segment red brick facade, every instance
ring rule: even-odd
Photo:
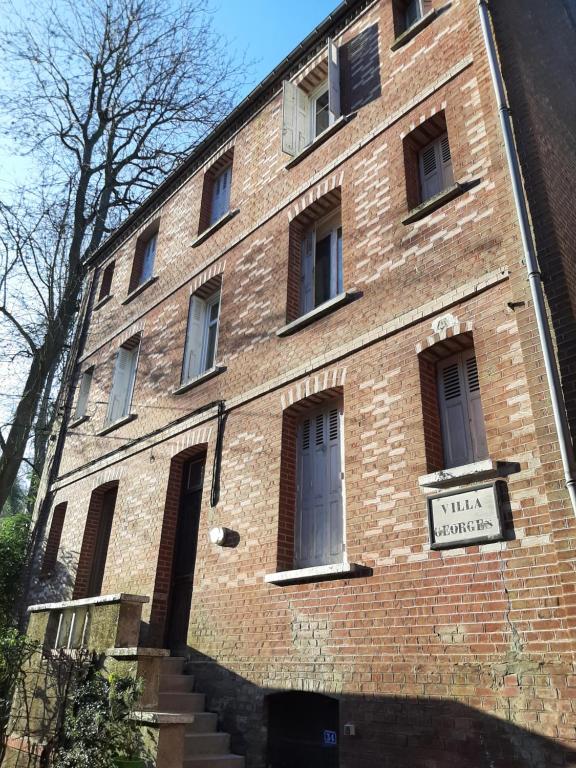
[[[98,489],[119,484],[101,592],[150,595],[142,643],[162,645],[168,604],[181,466],[191,454],[207,453],[188,644],[196,677],[250,768],[265,768],[268,696],[278,691],[311,691],[334,697],[339,703],[338,763],[342,768],[500,768],[576,765],[574,547],[576,522],[566,493],[504,150],[475,0],[431,1],[438,14],[402,47],[392,50],[401,3],[352,1],[288,75],[299,82],[324,58],[329,35],[340,46],[343,112],[351,119],[297,163],[281,151],[282,77],[198,160],[184,165],[101,250],[94,267],[115,261],[110,300],[92,311],[78,374],[94,366],[86,422],[69,429],[54,489],[54,506],[67,503],[60,547],[60,571],[40,582],[41,598],[78,596],[88,582],[83,555],[90,547]],[[518,17],[518,33],[532,39],[536,17],[542,50],[555,48],[554,28],[544,21],[565,7],[562,0],[519,0],[500,4],[494,20],[524,168],[540,158],[539,168],[525,176],[565,383],[569,414],[574,425],[574,136],[560,118],[542,121],[533,99],[544,98],[545,85],[538,80],[542,55],[531,55],[513,38]],[[474,342],[489,458],[507,465],[503,541],[431,550],[426,499],[439,491],[419,486],[419,477],[443,468],[435,363],[448,350]],[[290,568],[294,544],[295,471],[298,418],[304,408],[335,392],[343,398],[343,481],[345,551],[348,562],[366,566],[361,575],[278,586],[264,576]],[[343,232],[343,287],[353,299],[305,326],[283,335],[282,327],[297,318],[302,222],[316,217],[317,206],[339,195]],[[413,223],[402,223],[417,202],[413,137],[445,119],[458,195]],[[180,387],[190,297],[210,281],[220,284],[221,306],[216,363],[225,369],[175,394]],[[136,333],[142,338],[130,413],[137,417],[102,436],[117,349]],[[204,240],[194,243],[207,224],[207,196],[220,159],[234,157],[230,206],[239,212]],[[126,304],[141,243],[158,231],[154,281]],[[557,75],[574,49],[574,27],[566,22],[555,31],[561,41],[542,67]],[[237,546],[218,548],[207,533],[215,525],[237,533]],[[225,402],[220,471],[212,477],[216,458],[218,401]],[[532,95],[521,82],[526,62],[537,88]],[[562,104],[545,103],[556,116]]]

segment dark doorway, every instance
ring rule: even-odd
[[[296,692],[271,694],[267,699],[268,703],[268,749],[267,768],[338,768],[339,762],[339,704],[337,700],[320,694]]]
[[[166,634],[166,644],[174,656],[187,650],[187,634],[191,605],[198,536],[205,462],[205,457],[201,456],[186,461],[182,467],[182,480],[174,549]]]
[[[98,518],[93,557],[88,584],[87,597],[99,596],[101,591],[109,545],[114,512],[118,490],[118,484],[101,493],[101,501],[100,514]]]

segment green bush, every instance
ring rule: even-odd
[[[26,561],[30,520],[28,516],[23,514],[18,514],[8,517],[0,518],[0,629],[11,627],[14,623],[21,591],[22,571]]]

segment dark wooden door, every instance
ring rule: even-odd
[[[184,652],[187,647],[187,633],[191,606],[198,537],[204,470],[204,457],[189,460],[184,464],[182,472],[182,483],[173,560],[170,597],[168,610],[167,633],[166,641],[168,647],[174,655]]]
[[[94,553],[88,587],[87,597],[99,596],[101,591],[109,544],[115,505],[118,491],[118,485],[102,493],[101,507],[95,543]]]

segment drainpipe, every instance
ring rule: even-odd
[[[522,182],[520,166],[513,135],[511,111],[506,99],[502,75],[499,67],[496,47],[491,24],[489,7],[487,0],[477,0],[481,25],[497,102],[504,140],[506,156],[508,162],[527,272],[543,356],[556,429],[558,438],[566,486],[576,516],[576,484],[573,446],[568,422],[558,366],[554,351],[547,315],[542,284],[542,277],[538,264],[535,245],[531,228],[527,202]]]

